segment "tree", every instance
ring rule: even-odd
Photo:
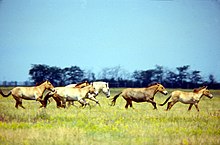
[[[29,75],[31,76],[31,80],[35,81],[33,82],[36,83],[40,83],[44,81],[44,80],[48,80],[49,78],[49,67],[48,65],[40,64],[32,64],[32,66],[30,70],[29,71]]]
[[[169,85],[169,87],[174,88],[177,84],[177,74],[174,72],[170,70],[167,70],[166,73],[165,83]]]
[[[164,71],[162,66],[156,65],[156,68],[155,68],[153,73],[152,80],[154,82],[162,83],[164,78]]]
[[[203,82],[202,78],[200,74],[200,71],[195,70],[191,72],[193,73],[190,74],[190,78],[191,82],[194,86],[195,87],[199,84]]]
[[[184,87],[184,84],[186,84],[187,80],[189,77],[189,73],[187,72],[190,66],[189,65],[185,65],[185,66],[175,68],[178,70],[177,78],[177,82],[179,85],[179,87]]]
[[[120,67],[122,66],[115,66],[117,67],[103,68],[100,74],[99,75],[101,79],[112,80],[117,80],[115,81],[120,80],[128,79],[130,75],[127,71],[122,68]]]
[[[67,67],[62,70],[62,75],[63,73],[62,77],[62,81],[66,83],[64,84],[69,84],[81,82],[83,79],[84,75],[84,71],[79,68],[81,67],[75,66],[70,66],[72,67]]]
[[[133,76],[135,80],[139,82],[143,85],[146,86],[151,83],[153,82],[153,78],[155,70],[151,69],[150,70],[142,71],[134,71]]]
[[[54,86],[58,86],[62,84],[60,84],[62,81],[62,69],[58,67],[52,66],[54,67],[50,67],[49,70],[48,76],[48,80],[50,80],[50,81]]]
[[[94,74],[91,70],[87,70],[89,71],[86,71],[84,75],[85,76],[84,80],[85,79],[88,81],[95,81],[96,80],[95,73]]]

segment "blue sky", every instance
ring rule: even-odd
[[[50,66],[57,66],[62,68],[76,65],[83,69],[89,69],[95,73],[100,72],[103,68],[108,67],[120,66],[130,72],[137,70],[143,70],[155,68],[155,65],[160,65],[174,70],[177,66],[190,65],[192,70],[200,70],[205,77],[212,73],[220,81],[220,1],[206,0],[163,1],[155,0],[150,1],[146,0],[44,0],[0,0],[0,49],[1,53],[0,62],[0,80],[8,80],[24,81],[29,79],[28,72],[32,64],[46,64]]]

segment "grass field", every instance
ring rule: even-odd
[[[193,106],[191,112],[187,112],[188,106],[180,103],[175,104],[173,108],[169,111],[164,111],[166,106],[162,107],[158,106],[158,110],[153,110],[153,106],[148,103],[134,103],[133,105],[135,109],[125,109],[125,100],[121,97],[117,98],[116,107],[109,106],[110,102],[102,93],[96,98],[100,101],[101,107],[97,106],[91,101],[92,108],[79,108],[72,106],[67,109],[57,109],[54,101],[45,109],[39,109],[40,104],[38,102],[34,101],[23,100],[23,104],[26,108],[25,110],[21,108],[17,109],[14,107],[15,101],[11,96],[8,98],[4,98],[0,96],[0,144],[19,144],[32,145],[53,144],[57,145],[64,144],[69,144],[98,145],[96,144],[108,145],[115,144],[113,145],[154,144],[167,144],[171,145],[178,144],[184,145],[213,144],[220,145],[220,90],[211,90],[215,98],[211,99],[203,97],[199,104],[200,111],[199,114]],[[164,96],[160,94],[156,94],[155,99],[156,103],[163,103],[168,96]],[[111,89],[111,96],[113,96],[122,89]],[[173,90],[167,90],[170,92]]]

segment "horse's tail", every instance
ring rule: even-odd
[[[3,97],[7,97],[11,95],[12,91],[11,93],[11,89],[8,93],[9,94],[4,94],[0,88],[0,93]]]
[[[123,93],[121,91],[120,93],[116,95],[113,97],[111,106],[114,106],[118,97]]]
[[[170,99],[172,95],[170,95],[165,101],[163,104],[158,104],[161,106],[165,105],[169,100]]]

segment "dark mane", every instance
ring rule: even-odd
[[[38,86],[42,84],[46,81],[48,80],[44,80],[40,82],[36,82],[36,85],[34,86]]]
[[[87,84],[88,82],[86,80],[85,82],[77,83],[75,87],[77,87],[85,83]]]
[[[193,90],[194,93],[197,93],[201,90],[207,87],[205,86],[201,87],[200,87]]]
[[[151,83],[146,87],[149,87],[154,86],[160,84],[156,82],[157,83]]]

